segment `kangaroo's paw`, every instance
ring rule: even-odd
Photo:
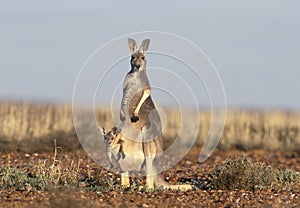
[[[138,116],[135,116],[131,117],[131,122],[135,123],[136,122],[140,119],[139,118]]]

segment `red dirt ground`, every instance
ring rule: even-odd
[[[295,191],[278,191],[264,190],[256,191],[234,190],[206,190],[197,188],[186,192],[166,191],[159,192],[127,191],[118,191],[114,190],[106,192],[96,191],[84,191],[79,188],[73,188],[66,190],[40,191],[14,191],[12,192],[0,190],[0,206],[3,207],[300,207],[299,188]],[[198,151],[193,150],[177,165],[174,168],[163,173],[164,178],[171,183],[175,183],[183,179],[193,179],[205,182],[215,167],[224,163],[227,158],[238,156],[248,157],[265,165],[281,169],[290,169],[300,172],[300,156],[289,153],[269,153],[262,150],[257,150],[246,152],[235,150],[225,152],[217,151],[206,161],[202,163],[197,162]],[[12,167],[22,166],[29,163],[33,164],[37,164],[39,159],[43,159],[52,160],[53,154],[35,154],[13,153],[7,154],[0,154],[0,166],[7,165],[9,160]],[[87,173],[87,169],[92,168],[96,173],[101,168],[95,163],[82,151],[78,151],[75,153],[60,153],[57,158],[63,164],[69,165],[72,160],[77,161],[81,160],[80,167],[83,176]],[[119,180],[119,175],[114,175],[115,180]]]

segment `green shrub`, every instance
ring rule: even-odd
[[[43,188],[42,185],[42,178],[36,177],[32,177],[30,173],[29,173],[24,170],[15,168],[5,167],[0,167],[0,189],[11,191],[24,191],[39,190]]]
[[[290,170],[280,170],[265,166],[263,166],[257,162],[254,162],[247,158],[238,157],[238,158],[231,159],[227,160],[226,164],[216,168],[215,169],[211,176],[212,184],[215,189],[230,190],[240,189],[247,190],[267,189],[276,190],[291,190],[299,188],[300,174]]]

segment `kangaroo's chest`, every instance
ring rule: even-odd
[[[143,90],[147,88],[150,88],[150,85],[146,72],[142,71],[140,72],[136,72],[127,74],[124,81],[123,86],[123,93],[122,104],[121,108],[123,109],[123,112],[127,112],[128,116],[132,116],[134,111],[139,103],[143,95]],[[151,96],[149,96],[141,107],[139,116],[143,115],[147,117],[147,116],[151,110],[155,108],[154,104],[152,100]],[[142,117],[141,119],[143,119],[143,116]]]
[[[133,100],[133,98],[140,96],[142,96],[142,91],[145,89],[150,87],[150,84],[147,76],[145,72],[135,72],[133,73],[129,73],[125,78],[123,85],[123,98]]]

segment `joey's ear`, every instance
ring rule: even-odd
[[[117,134],[121,132],[121,128],[117,128],[116,133]]]
[[[121,132],[121,130],[117,127],[113,127],[111,130],[111,132],[115,135]]]
[[[141,43],[140,50],[144,53],[148,50],[150,43],[150,39],[144,39]]]
[[[105,135],[106,133],[106,131],[104,127],[98,126],[98,128],[101,134]]]
[[[117,134],[121,132],[121,129],[116,127],[113,127],[112,130],[113,134]]]
[[[132,54],[133,54],[137,51],[137,47],[136,42],[134,39],[128,38],[128,46]]]
[[[111,130],[113,134],[115,134],[117,130],[117,127],[113,127]]]

